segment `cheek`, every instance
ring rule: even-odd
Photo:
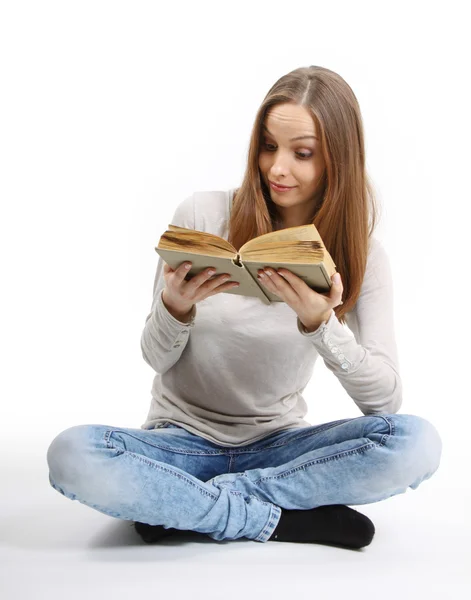
[[[260,170],[265,171],[269,168],[270,164],[269,158],[264,154],[262,152],[259,156],[258,162]]]
[[[313,184],[318,181],[322,174],[322,170],[319,166],[314,163],[307,163],[304,168],[302,172],[303,178],[308,182],[312,182]]]

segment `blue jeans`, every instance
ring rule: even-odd
[[[55,437],[48,448],[49,481],[53,488],[71,500],[76,500],[112,517],[206,534],[216,540],[231,540],[243,537],[265,543],[272,534],[281,516],[281,508],[304,510],[330,504],[361,505],[383,500],[406,491],[408,487],[415,489],[438,469],[442,448],[441,438],[433,425],[422,417],[402,414],[381,414],[345,419],[318,425],[280,431],[246,446],[230,447],[218,445],[168,422],[153,430],[114,427],[105,425],[79,425],[66,429]]]

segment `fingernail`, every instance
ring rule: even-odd
[[[191,264],[185,264],[184,268],[186,269],[190,269],[191,268]]]
[[[339,273],[335,273],[333,277],[333,282],[337,284],[338,283],[340,283],[341,278]]]

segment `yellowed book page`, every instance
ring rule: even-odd
[[[167,249],[181,251],[183,247],[186,250],[201,254],[225,257],[233,257],[237,252],[235,248],[228,242],[219,236],[205,232],[169,225],[169,229],[161,236],[157,247],[161,249]]]
[[[296,263],[303,262],[307,262],[317,263],[322,261],[325,255],[326,251],[321,242],[315,241],[278,241],[280,242],[266,243],[251,250],[245,250],[239,254],[243,262],[250,260],[283,260]]]
[[[317,229],[312,223],[308,225],[300,226],[288,228],[264,234],[249,241],[240,248],[240,253],[251,250],[266,243],[270,243],[286,241],[318,241],[322,243],[321,237]]]

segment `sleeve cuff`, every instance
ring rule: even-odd
[[[164,332],[169,339],[173,338],[184,332],[188,333],[191,327],[194,327],[196,314],[196,304],[193,306],[190,317],[190,321],[188,323],[184,323],[173,317],[167,309],[162,299],[163,289],[158,296],[158,300],[156,305],[155,312],[152,317],[155,323],[159,323]]]
[[[335,314],[335,311],[332,310],[332,312],[328,320],[321,323],[317,329],[313,332],[307,332],[298,315],[297,320],[297,326],[300,333],[305,336],[310,338],[314,341],[321,338],[322,334],[331,330],[334,319],[338,321]]]
[[[323,357],[331,370],[338,373],[349,373],[356,370],[364,358],[366,350],[356,341],[354,334],[346,327],[342,325],[333,311],[331,315],[327,321],[322,322],[316,331],[310,333],[306,332],[298,316],[297,321],[298,329],[302,335],[310,339],[320,355]]]

